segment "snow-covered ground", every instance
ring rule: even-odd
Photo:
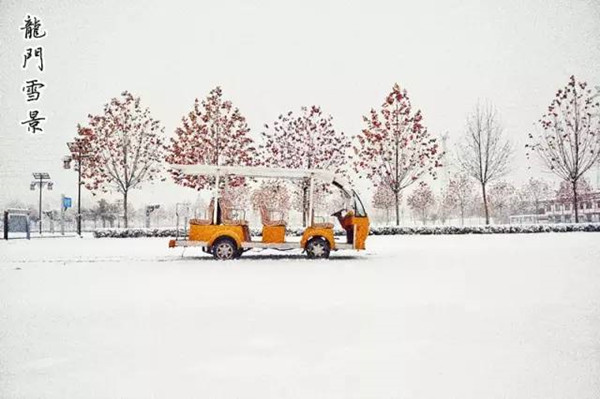
[[[267,253],[245,256],[240,261],[217,262],[197,249],[167,249],[167,239],[130,239],[54,238],[0,242],[0,398],[506,398],[599,398],[600,394],[600,234],[593,233],[521,235],[427,236],[370,236],[366,253],[335,253],[330,260],[309,261],[299,253],[284,253],[282,258],[273,258]]]

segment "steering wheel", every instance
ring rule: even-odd
[[[341,216],[341,214],[345,211],[347,210],[344,208],[341,209],[332,214],[331,215],[331,216],[335,216],[336,217]]]

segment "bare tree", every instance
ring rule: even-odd
[[[578,205],[578,183],[584,174],[592,168],[600,159],[600,101],[594,100],[599,94],[594,95],[585,82],[578,81],[572,75],[566,86],[558,90],[546,113],[539,121],[541,128],[536,135],[529,134],[530,145],[525,146],[535,152],[542,161],[547,169],[571,185],[572,199],[576,223],[579,222]]]
[[[539,214],[543,212],[543,205],[542,201],[548,199],[551,195],[550,185],[545,181],[541,179],[531,177],[528,181],[523,187],[521,191],[527,202],[528,206],[528,211],[534,214]]]
[[[488,193],[489,204],[496,221],[500,221],[502,223],[508,223],[510,220],[510,215],[517,211],[517,213],[521,203],[518,191],[511,183],[504,181],[498,181],[491,185]]]
[[[465,135],[459,149],[459,163],[463,172],[473,178],[480,184],[486,224],[489,224],[489,208],[486,190],[488,183],[505,175],[508,171],[509,164],[513,151],[512,147],[509,141],[503,137],[503,130],[496,109],[490,104],[478,104],[467,118]]]
[[[447,191],[453,202],[460,213],[461,225],[464,225],[464,220],[466,212],[470,209],[474,200],[474,185],[471,179],[463,173],[456,173],[449,181]]]

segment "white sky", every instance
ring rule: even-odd
[[[451,142],[462,134],[466,115],[480,98],[490,100],[499,110],[507,135],[518,148],[512,178],[519,183],[531,175],[523,150],[526,134],[571,73],[597,86],[600,82],[600,1],[397,1],[193,1],[0,1],[0,205],[17,198],[26,203],[36,203],[38,194],[28,190],[32,171],[48,171],[54,179],[56,190],[45,197],[57,204],[61,192],[76,197],[76,173],[62,170],[61,158],[67,153],[65,143],[75,135],[77,123],[85,123],[88,113],[99,113],[103,104],[126,89],[139,96],[163,124],[167,135],[171,135],[182,116],[190,110],[195,97],[204,97],[213,86],[222,85],[226,97],[242,110],[257,137],[263,123],[273,121],[279,113],[315,103],[334,116],[336,127],[353,136],[362,128],[361,118],[372,107],[379,106],[395,81],[409,90],[414,106],[423,110],[427,126],[434,135],[449,132]],[[40,17],[48,36],[39,42],[44,46],[45,72],[21,69],[23,51],[28,45],[19,29],[27,13]],[[46,86],[38,103],[41,113],[48,118],[44,134],[33,136],[19,123],[27,116],[28,105],[21,89],[24,80],[38,77]],[[177,188],[171,181],[131,194],[135,204],[172,202],[197,196],[192,190]]]

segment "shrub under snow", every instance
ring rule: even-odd
[[[430,226],[408,227],[377,227],[371,229],[370,234],[375,235],[401,235],[405,234],[412,235],[416,234],[427,235],[438,235],[445,234],[449,235],[458,234],[510,234],[564,232],[600,232],[600,224],[596,223],[580,223],[578,224],[544,224],[522,225],[490,225],[468,226]]]
[[[430,226],[408,227],[389,226],[385,227],[373,227],[369,230],[371,235],[444,235],[467,234],[495,234],[569,232],[600,232],[600,224],[596,223],[580,223],[578,224],[546,224],[524,225],[491,225],[469,226]],[[103,238],[107,237],[114,238],[155,237],[176,237],[176,228],[126,228],[115,229],[107,228],[105,229],[98,229],[93,231],[94,237],[99,238]],[[288,229],[287,234],[291,236],[302,236],[303,228]],[[261,236],[261,229],[251,229],[251,234],[254,236]],[[184,238],[184,230],[180,227],[178,236]],[[340,236],[344,233],[340,230],[336,230],[335,234]]]

